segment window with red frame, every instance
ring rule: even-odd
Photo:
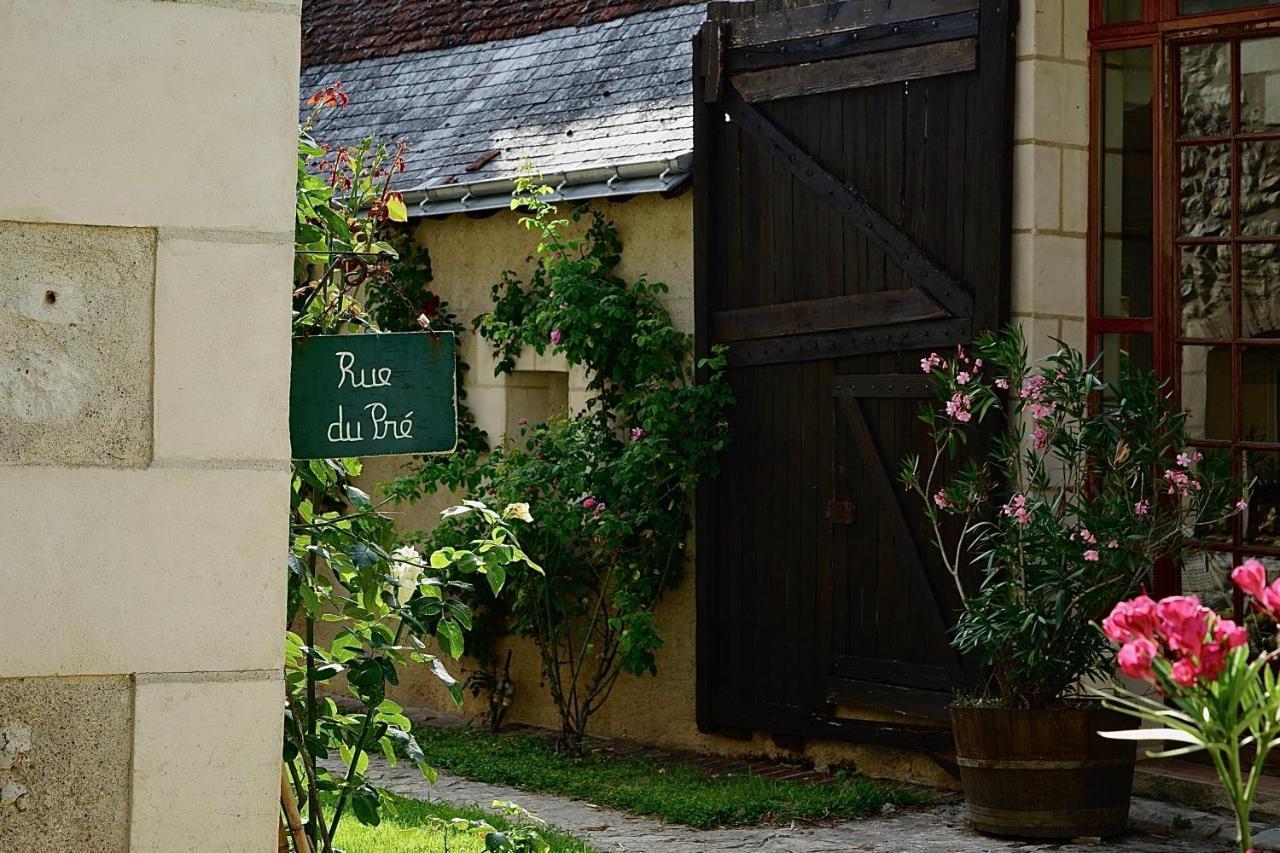
[[[1111,377],[1128,365],[1155,369],[1173,380],[1199,452],[1228,461],[1239,477],[1257,480],[1247,512],[1206,534],[1178,566],[1161,567],[1155,584],[1159,593],[1185,592],[1222,611],[1238,610],[1228,572],[1246,556],[1257,556],[1280,570],[1280,0],[1092,0],[1090,15],[1092,110],[1089,300],[1089,345]]]

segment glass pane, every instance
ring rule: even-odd
[[[1245,545],[1262,545],[1275,546],[1280,545],[1280,453],[1273,451],[1258,451],[1250,450],[1244,452],[1242,474],[1246,482],[1255,480],[1243,525]]]
[[[1233,474],[1233,451],[1229,448],[1198,447],[1195,452],[1202,454],[1201,460],[1194,465],[1195,477],[1212,482],[1221,482],[1230,480]],[[1233,514],[1225,518],[1214,519],[1212,524],[1198,526],[1193,537],[1202,541],[1226,544],[1231,543],[1234,535],[1237,517]]]
[[[1242,336],[1247,337],[1280,337],[1280,244],[1267,243],[1263,244],[1246,244],[1241,246]]]
[[[1103,381],[1109,384],[1118,381],[1124,372],[1149,371],[1153,369],[1153,351],[1152,336],[1147,333],[1106,333],[1098,336],[1098,352],[1101,358],[1101,371]]]
[[[1101,129],[1104,150],[1101,167],[1103,226],[1098,314],[1109,317],[1150,317],[1152,312],[1152,199],[1153,177],[1152,90],[1152,51],[1147,47],[1105,53],[1102,58]]]
[[[1213,42],[1180,47],[1181,130],[1182,136],[1195,137],[1222,136],[1230,131],[1231,77],[1231,55],[1229,42]]]
[[[1204,605],[1221,613],[1231,613],[1234,605],[1230,574],[1234,566],[1234,561],[1231,553],[1205,550],[1193,550],[1184,555],[1181,570],[1182,591],[1184,595],[1197,595]]]
[[[1180,334],[1185,337],[1224,339],[1233,337],[1231,271],[1231,247],[1227,244],[1198,244],[1182,247],[1180,253]]]
[[[1180,0],[1180,14],[1190,14],[1225,11],[1237,9],[1270,5],[1280,0]]]
[[[1280,442],[1280,411],[1277,406],[1277,392],[1280,387],[1280,350],[1269,348],[1250,348],[1241,351],[1241,386],[1240,391],[1243,420],[1242,438],[1247,441],[1264,442]]]
[[[1187,429],[1192,438],[1229,440],[1232,436],[1233,419],[1231,347],[1185,346],[1181,348],[1181,403],[1188,410]]]
[[[1104,23],[1114,23],[1141,20],[1142,0],[1105,0],[1104,9]]]
[[[1280,233],[1280,142],[1242,142],[1241,152],[1240,198],[1241,202],[1241,232],[1248,236],[1272,236]]]
[[[1231,164],[1229,143],[1204,145],[1183,146],[1180,151],[1180,192],[1181,232],[1184,236],[1205,237],[1228,235],[1231,231]]]
[[[1241,130],[1245,132],[1273,132],[1280,128],[1280,38],[1245,39],[1240,45],[1240,61],[1241,67],[1240,118]]]

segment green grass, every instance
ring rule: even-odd
[[[335,839],[335,845],[348,853],[446,853],[484,853],[483,837],[451,832],[446,849],[444,836],[429,824],[432,817],[448,820],[459,817],[471,820],[484,820],[500,831],[510,828],[510,821],[477,806],[462,806],[394,797],[396,815],[386,815],[378,827],[360,825],[353,817],[342,820]],[[556,830],[544,827],[542,833],[553,853],[595,853],[585,843]]]
[[[693,766],[667,766],[643,758],[588,754],[581,758],[568,758],[558,753],[545,738],[529,735],[514,736],[494,735],[474,729],[421,727],[414,732],[432,767],[478,781],[577,798],[594,803],[697,828],[752,825],[798,820],[807,822],[860,818],[878,812],[884,804],[913,805],[929,801],[921,791],[878,783],[861,776],[849,776],[828,784],[779,781],[748,774],[713,775]]]

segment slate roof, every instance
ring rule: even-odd
[[[486,30],[460,28],[467,14],[460,11],[451,37],[467,42],[427,51],[394,52],[403,46],[427,43],[424,36],[392,43],[389,55],[318,64],[302,69],[302,98],[324,85],[340,80],[352,99],[348,107],[325,114],[315,128],[317,139],[334,144],[352,142],[367,134],[411,145],[399,189],[474,183],[510,178],[529,160],[544,175],[625,164],[687,157],[692,150],[692,37],[705,16],[705,4],[673,4],[674,0],[644,0],[660,8],[579,26],[561,27],[496,41],[471,41],[481,33],[502,32],[491,16]],[[630,4],[584,0],[571,4],[582,14],[594,7],[618,9]],[[552,0],[506,4],[509,8],[556,5]],[[490,0],[467,0],[491,8]],[[343,55],[330,49],[312,54]],[[303,25],[314,32],[319,20]]]

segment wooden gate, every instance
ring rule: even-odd
[[[999,325],[1008,310],[1013,0],[850,0],[798,6],[794,0],[712,4],[695,52],[695,218],[698,341],[726,345],[737,404],[731,416],[734,441],[722,460],[722,474],[700,492],[698,519],[698,707],[702,730],[760,730],[786,735],[926,746],[939,741],[925,721],[943,722],[951,691],[973,677],[973,669],[949,648],[947,632],[958,603],[954,588],[923,534],[922,516],[895,481],[901,456],[928,448],[917,406],[930,391],[917,366],[922,355],[970,341],[977,331]],[[902,724],[853,722],[845,708],[901,714]]]

